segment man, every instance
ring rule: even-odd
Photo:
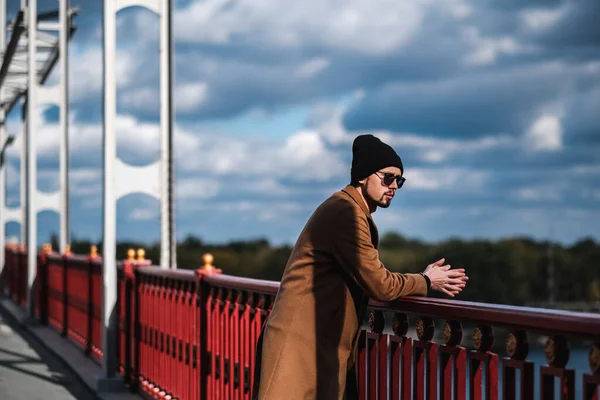
[[[430,265],[421,274],[408,274],[392,273],[383,266],[378,257],[378,232],[371,215],[378,207],[387,208],[404,181],[402,160],[391,147],[372,135],[361,135],[354,140],[350,185],[334,194],[316,209],[301,233],[287,263],[273,307],[258,341],[253,398],[263,400],[314,399],[354,399],[357,392],[354,368],[354,350],[369,298],[381,301],[391,301],[403,296],[427,294],[428,289],[440,291],[452,297],[461,291],[468,279],[463,269],[451,270],[442,259]]]

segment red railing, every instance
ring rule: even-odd
[[[2,272],[2,280],[5,287],[9,292],[11,297],[14,302],[24,307],[27,301],[27,283],[28,279],[27,274],[27,254],[23,247],[11,246],[5,248],[5,266]]]
[[[477,399],[552,398],[598,400],[600,383],[600,315],[426,298],[405,298],[393,303],[370,302],[369,322],[362,330],[356,353],[357,373],[361,399]],[[253,387],[255,345],[280,283],[228,276],[212,269],[169,271],[148,265],[148,260],[130,260],[118,263],[118,312],[119,316],[118,357],[121,372],[130,388],[155,398],[185,399],[250,399]],[[39,299],[37,314],[42,322],[53,327],[97,360],[102,359],[101,338],[102,262],[95,254],[85,257],[43,252],[39,258],[35,292]],[[17,303],[24,304],[23,275],[26,283],[26,256],[21,250],[8,249],[3,276],[6,289]],[[575,369],[570,362],[570,344],[589,349],[589,373],[579,364]],[[545,361],[533,355],[534,341],[545,340]],[[496,337],[505,337],[505,351],[498,347]],[[462,345],[467,332],[471,332],[470,346]],[[443,329],[435,331],[440,322],[444,322]]]

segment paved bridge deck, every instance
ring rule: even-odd
[[[50,353],[32,334],[22,327],[5,311],[0,308],[0,397],[4,400],[43,400],[88,400],[96,397],[63,362]]]
[[[24,310],[0,294],[0,400],[94,400],[138,400],[142,398],[124,390],[116,393],[95,393],[96,378],[101,372],[99,365],[52,329],[34,322],[28,323]]]

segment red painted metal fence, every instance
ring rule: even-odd
[[[5,286],[8,290],[13,301],[18,304],[24,307],[26,305],[27,297],[27,254],[23,247],[11,246],[5,248],[5,267],[2,272],[2,277]]]
[[[369,320],[362,332],[356,350],[357,375],[361,399],[498,399],[534,399],[599,399],[600,375],[600,315],[425,298],[406,298],[392,303],[371,302]],[[121,372],[130,388],[155,398],[178,399],[251,399],[254,371],[255,345],[280,283],[228,276],[213,268],[171,271],[151,266],[147,260],[135,260],[131,258],[118,264],[118,304],[119,318],[118,357]],[[89,256],[61,255],[46,251],[39,256],[35,285],[36,313],[41,322],[54,328],[96,360],[102,359],[101,338],[102,261],[94,252]],[[22,250],[11,248],[6,250],[6,263],[2,277],[6,290],[16,303],[26,305],[26,255]],[[570,344],[587,345],[591,372],[576,372],[569,366]],[[546,363],[530,360],[530,343],[545,338]],[[499,349],[495,342],[500,335],[505,338],[505,350]],[[471,337],[470,347],[462,343],[468,331]],[[443,329],[436,331],[442,321]]]

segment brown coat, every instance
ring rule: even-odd
[[[383,266],[378,257],[378,232],[365,203],[355,187],[348,186],[341,191],[334,194],[316,209],[298,238],[285,269],[273,308],[258,340],[254,398],[271,400],[304,399],[342,399],[348,386],[347,398],[354,398],[355,387],[354,372],[354,349],[369,297],[382,301],[390,301],[405,295],[425,295],[427,291],[425,278],[417,274],[392,273]]]

